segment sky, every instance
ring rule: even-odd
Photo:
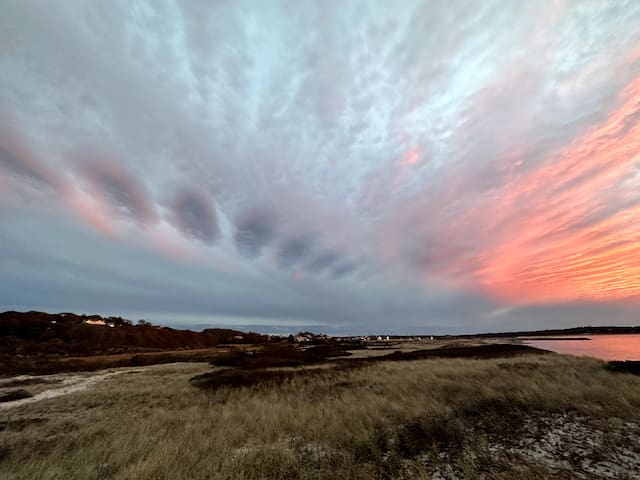
[[[3,0],[0,27],[0,309],[120,315],[185,328],[226,326],[272,332],[308,330],[338,334],[378,333],[464,333],[597,325],[640,325],[640,1],[575,0],[279,1],[115,1]]]

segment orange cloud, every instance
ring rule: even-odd
[[[456,236],[463,234],[467,224],[477,225],[478,243],[484,245],[463,261],[454,262],[443,268],[443,272],[484,290],[495,296],[514,302],[558,301],[577,299],[609,299],[634,297],[640,295],[640,196],[635,191],[638,182],[633,182],[634,168],[640,161],[640,78],[636,78],[622,92],[620,106],[600,125],[588,131],[568,147],[549,158],[539,168],[512,181],[499,191],[480,199],[473,208],[464,212],[452,227]]]
[[[405,156],[403,160],[402,164],[406,166],[410,166],[415,164],[420,160],[421,156],[420,150],[416,148],[409,150]]]

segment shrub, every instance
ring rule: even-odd
[[[22,389],[15,389],[17,390],[12,390],[0,395],[0,403],[4,402],[8,402],[31,397],[34,396],[26,390]]]
[[[606,364],[605,368],[609,370],[614,372],[629,373],[636,375],[640,375],[640,361],[611,361]]]

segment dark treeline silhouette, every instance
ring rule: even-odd
[[[461,337],[496,338],[527,336],[575,336],[609,334],[640,334],[640,326],[585,326],[563,329],[555,329],[527,331],[492,333],[485,333],[470,335],[461,335]]]
[[[141,320],[135,327],[131,321],[118,317],[101,317],[97,315],[78,315],[71,313],[52,314],[41,312],[9,312],[0,313],[0,354],[9,355],[102,355],[120,353],[203,348],[217,346],[223,344],[254,343],[264,343],[269,341],[269,337],[255,333],[248,333],[227,329],[207,329],[201,332],[154,326],[147,321]]]

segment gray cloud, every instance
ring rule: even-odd
[[[48,181],[42,174],[36,166],[28,162],[24,162],[20,160],[13,154],[4,148],[0,148],[0,164],[9,172],[16,175],[22,175],[36,181],[41,184],[48,186]]]
[[[284,267],[289,267],[302,261],[311,254],[314,246],[314,238],[310,235],[293,236],[285,240],[278,249],[277,256],[280,265]]]
[[[306,267],[308,271],[315,273],[321,273],[327,268],[339,261],[343,257],[337,252],[333,251],[329,251],[320,254],[307,263]]]
[[[27,141],[14,131],[10,129],[0,130],[0,167],[12,176],[16,176],[24,179],[39,187],[49,188],[55,191],[59,191],[63,189],[63,182],[56,172],[35,156],[35,155],[27,145]]]
[[[97,189],[118,209],[123,210],[142,224],[148,224],[157,221],[157,214],[154,206],[145,187],[118,165],[106,161],[93,163],[84,169],[84,173],[93,185]]]
[[[485,2],[408,0],[399,4],[354,0],[332,10],[315,1],[162,2],[70,4],[8,1],[0,18],[0,119],[0,159],[0,196],[3,224],[13,229],[1,237],[3,252],[13,252],[20,261],[4,259],[0,282],[14,287],[0,298],[5,305],[96,310],[119,304],[123,310],[181,317],[228,316],[247,325],[296,321],[341,330],[383,327],[390,317],[396,326],[481,330],[497,324],[491,312],[518,305],[513,312],[541,325],[559,315],[578,323],[581,302],[605,302],[638,294],[626,277],[637,267],[636,234],[640,225],[637,98],[640,91],[640,4],[615,2],[552,2],[493,0]],[[557,311],[539,306],[555,302],[568,306]],[[110,152],[99,159],[77,152]],[[147,284],[133,296],[127,288]]]
[[[345,263],[343,264],[338,266],[333,269],[331,273],[334,278],[341,278],[351,273],[357,268],[355,264],[353,263]]]
[[[172,220],[179,229],[187,236],[201,241],[209,245],[214,243],[218,235],[218,227],[216,213],[211,199],[205,194],[201,192],[187,189],[180,192],[172,205],[173,212],[172,216]]]
[[[276,234],[276,218],[271,212],[261,209],[254,209],[242,217],[237,223],[235,228],[234,239],[238,251],[243,255],[250,258],[254,258],[260,255],[264,247],[272,242]]]

